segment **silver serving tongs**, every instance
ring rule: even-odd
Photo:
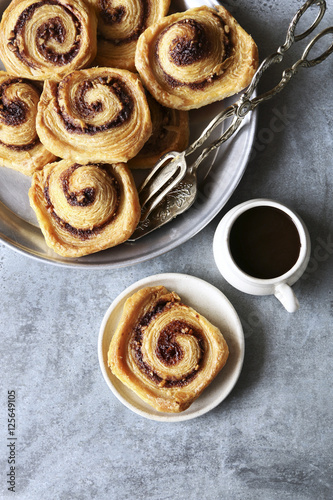
[[[313,32],[324,16],[326,9],[326,0],[308,0],[296,13],[289,26],[285,42],[271,55],[264,59],[255,74],[249,86],[237,102],[229,106],[213,119],[198,138],[183,152],[170,152],[162,156],[145,180],[138,191],[142,210],[139,224],[129,241],[133,241],[147,234],[168,222],[191,206],[196,198],[197,188],[196,170],[201,162],[214,150],[220,146],[236,132],[249,112],[253,111],[259,104],[271,98],[280,92],[301,67],[309,68],[321,63],[333,52],[333,27],[327,28],[315,36],[306,47],[301,58],[289,68],[283,71],[281,80],[274,88],[257,97],[251,99],[262,76],[273,64],[281,63],[285,54],[294,43],[303,39]],[[187,165],[185,158],[203,145],[215,128],[228,118],[232,118],[232,121],[221,137],[203,149],[193,164]],[[303,14],[313,5],[319,6],[319,11],[316,18],[310,27],[302,33],[295,34],[296,27]],[[332,35],[332,41],[326,50],[312,59],[307,58],[315,44],[324,37]]]

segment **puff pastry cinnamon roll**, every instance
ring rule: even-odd
[[[189,119],[187,111],[181,111],[165,107],[160,104],[147,93],[147,98],[151,115],[153,129],[152,134],[141,150],[128,164],[132,168],[148,168],[153,166],[160,158],[164,154],[170,151],[183,151],[188,146],[189,138]]]
[[[258,66],[258,56],[257,47],[250,35],[245,32],[227,10],[221,6],[210,8],[204,6],[168,16],[153,26],[148,28],[139,38],[136,51],[135,64],[144,84],[155,99],[165,106],[184,110],[197,108],[215,101],[221,100],[240,91],[249,84]]]
[[[93,8],[82,0],[13,0],[4,12],[0,26],[0,48],[1,58],[7,71],[15,75],[38,80],[43,80],[47,78],[61,78],[71,71],[88,66],[95,56],[97,48],[97,19]]]
[[[98,49],[95,63],[101,66],[115,67],[135,71],[135,66],[134,62],[136,43],[141,33],[149,26],[158,21],[167,14],[171,0],[90,0],[96,9],[98,20]]]
[[[139,220],[141,212],[136,188],[129,169],[123,164],[96,164],[92,163],[80,164],[67,160],[46,165],[42,170],[34,174],[29,192],[30,203],[36,214],[47,244],[58,254],[67,257],[78,257],[96,252],[119,244],[127,240],[133,232]]]
[[[210,383],[226,363],[229,354],[228,347],[221,332],[206,319],[190,307],[182,303],[180,298],[175,292],[170,292],[163,286],[142,288],[127,300],[117,329],[111,341],[108,356],[108,363],[113,374],[142,399],[159,411],[168,412],[180,412],[188,408]]]
[[[150,113],[144,90],[138,76],[126,70],[106,68],[92,68],[73,72],[59,82],[49,80],[45,82],[44,88],[38,108],[37,120],[36,124],[39,137],[46,147],[55,154],[63,158],[83,162],[88,161],[125,162],[136,155],[151,134],[152,128]]]
[[[37,107],[40,96],[40,92],[38,88],[27,80],[10,75],[8,73],[0,71],[0,165],[8,167],[17,170],[26,175],[31,175],[46,164],[56,159],[54,155],[48,151],[40,141],[37,135],[36,128],[36,121]]]

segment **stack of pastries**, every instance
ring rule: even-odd
[[[150,168],[166,151],[183,149],[187,146],[189,134],[188,110],[198,108],[239,92],[250,83],[258,64],[257,46],[224,7],[201,7],[169,15],[170,0],[123,0],[116,4],[109,0],[12,0],[3,15],[0,25],[0,57],[7,71],[0,72],[0,164],[32,177],[29,197],[47,244],[58,254],[67,257],[80,257],[123,243],[132,235],[139,221],[141,212],[136,186],[131,172],[131,168]]]

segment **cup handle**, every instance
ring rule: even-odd
[[[275,288],[274,294],[279,301],[280,301],[287,311],[291,313],[296,311],[299,307],[299,303],[292,289],[288,284],[282,283],[283,284],[278,284]]]

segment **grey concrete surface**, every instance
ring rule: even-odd
[[[0,332],[1,336],[0,497],[27,500],[109,499],[114,500],[307,500],[332,498],[332,357],[333,303],[332,286],[333,264],[333,173],[332,99],[333,57],[316,68],[302,70],[279,97],[261,106],[252,157],[244,176],[232,197],[219,215],[202,231],[188,242],[168,253],[145,263],[113,271],[64,268],[37,262],[0,244]],[[112,300],[127,287],[139,279],[160,272],[187,273],[206,280],[222,290],[236,308],[244,328],[246,348],[243,370],[235,389],[216,409],[197,419],[173,424],[150,421],[134,414],[116,399],[105,383],[98,365],[97,340],[100,323]],[[222,215],[236,204],[254,197],[268,197],[286,203],[300,214],[309,229],[312,243],[311,259],[304,275],[294,287],[301,304],[298,312],[289,315],[274,297],[255,297],[238,292],[221,277],[213,260],[212,247],[213,234]],[[253,0],[226,0],[224,4],[257,41],[262,59],[282,43],[288,22],[302,3],[298,0],[265,1]],[[16,390],[15,494],[8,490],[9,455],[7,396],[10,390]],[[281,68],[275,67],[262,86],[262,91],[276,83]],[[333,2],[328,0],[328,9],[323,26],[333,25]],[[286,64],[301,53],[296,47]]]

